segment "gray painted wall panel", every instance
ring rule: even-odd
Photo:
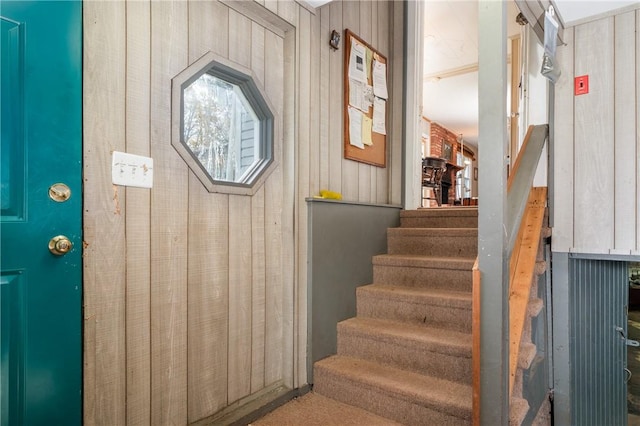
[[[626,346],[621,334],[615,329],[618,325],[626,331],[626,316],[628,268],[627,262],[569,258],[570,355],[571,359],[571,407],[573,424],[589,426],[626,425],[626,390],[624,369],[626,357]]]
[[[372,283],[372,256],[387,252],[386,228],[399,226],[399,217],[400,207],[384,205],[351,204],[326,200],[308,199],[309,237],[308,293],[309,299],[308,317],[309,349],[310,356],[308,367],[309,383],[313,383],[312,368],[314,362],[336,353],[336,326],[339,321],[356,316],[355,289],[360,286]]]

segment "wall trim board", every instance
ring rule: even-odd
[[[219,0],[222,3],[239,13],[258,23],[283,38],[284,38],[286,32],[295,29],[294,25],[263,6],[253,1]]]
[[[246,425],[249,423],[241,423],[247,418],[258,413],[266,414],[267,411],[263,413],[262,410],[266,407],[283,399],[288,400],[294,397],[298,390],[289,388],[281,383],[277,383],[232,404],[212,415],[190,423],[190,426],[221,425]],[[293,392],[294,396],[290,397]]]
[[[632,261],[630,262],[640,261],[640,255],[628,254],[601,253],[587,253],[569,252],[568,255],[570,259],[580,259],[597,260],[620,261]]]
[[[385,204],[371,203],[341,200],[327,199],[309,197],[304,200],[308,203],[326,203],[348,205],[368,206],[373,207],[382,207],[398,209],[402,209],[402,206],[398,204]]]
[[[311,386],[307,384],[301,387],[289,391],[272,400],[263,406],[249,414],[230,424],[230,426],[242,426],[247,425],[263,417],[281,406],[294,399],[303,396],[311,391]]]

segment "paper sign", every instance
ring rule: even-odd
[[[362,115],[362,143],[365,145],[371,146],[373,145],[372,136],[372,119],[366,116],[366,115]]]
[[[365,83],[367,82],[366,65],[366,50],[365,46],[358,44],[354,38],[351,38],[351,49],[349,63],[349,78]]]
[[[364,146],[362,142],[362,119],[363,115],[361,111],[352,107],[348,107],[349,125],[349,136],[350,144],[359,148],[364,149]]]
[[[350,79],[349,84],[349,105],[364,111],[368,111],[368,105],[365,99],[365,84],[361,82],[356,80]]]
[[[374,99],[373,118],[373,122],[372,129],[375,133],[386,135],[386,101],[382,99],[376,98]]]
[[[386,79],[386,64],[375,60],[373,62],[373,83],[374,95],[380,98],[387,99],[388,95]]]

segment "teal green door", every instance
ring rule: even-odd
[[[82,225],[81,148],[82,6],[80,2],[26,1],[0,1],[1,112],[0,191],[1,223],[0,292],[0,425],[81,425],[82,405],[82,342],[81,325]],[[49,249],[50,240],[57,236],[67,236],[69,243],[62,237]]]

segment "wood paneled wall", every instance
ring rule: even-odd
[[[558,57],[562,72],[555,91],[554,198],[553,251],[610,254],[640,254],[640,171],[638,120],[638,102],[640,95],[640,9],[604,18],[565,29],[564,40],[567,44],[558,48]],[[574,76],[589,75],[589,94],[574,96]]]
[[[378,204],[401,204],[401,186],[399,181],[394,181],[393,172],[401,172],[402,102],[402,36],[403,2],[385,1],[335,1],[319,9],[317,15],[311,17],[313,30],[317,35],[311,39],[311,92],[310,103],[319,114],[311,114],[310,128],[300,128],[304,132],[311,130],[309,158],[310,158],[309,189],[305,192],[316,195],[321,188],[341,192],[344,200]],[[344,159],[342,111],[344,40],[341,40],[341,50],[333,50],[328,42],[332,29],[340,31],[349,28],[387,57],[390,63],[388,81],[391,96],[388,106],[388,167],[382,168]],[[399,40],[400,46],[394,46]]]
[[[85,2],[84,9],[84,414],[85,424],[185,424],[220,416],[270,391],[291,389],[306,384],[307,216],[305,199],[324,188],[342,192],[346,200],[379,204],[400,203],[400,182],[392,179],[401,170],[401,100],[402,56],[389,51],[390,46],[402,44],[402,2],[336,1],[317,10],[290,0],[250,2],[219,1],[167,1]],[[277,167],[253,197],[208,192],[171,145],[171,79],[209,50],[251,69],[274,105],[279,128]],[[342,138],[342,49],[334,53],[328,45],[330,31],[349,27],[390,58],[392,102],[388,119],[389,162],[384,169],[344,160]],[[150,156],[154,159],[154,186],[152,190],[111,185],[111,152],[115,150]]]

